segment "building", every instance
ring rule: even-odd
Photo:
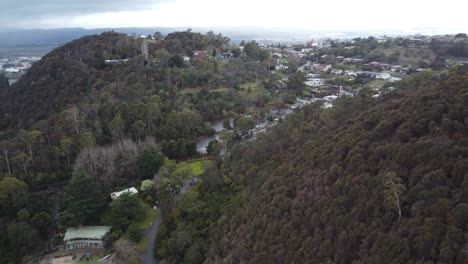
[[[103,248],[107,246],[110,240],[110,234],[111,226],[81,226],[67,229],[64,239],[65,245],[65,249],[88,248]]]
[[[311,78],[309,79],[305,82],[303,83],[306,85],[312,87],[319,87],[324,85],[324,81],[323,79]]]
[[[130,193],[131,195],[136,194],[138,193],[137,189],[134,187],[132,187],[118,192],[114,192],[110,194],[110,195],[112,199],[113,200],[117,199],[119,197],[123,194],[126,193]]]
[[[390,73],[384,72],[379,73],[376,77],[378,79],[386,80],[390,78],[391,78],[391,77]]]

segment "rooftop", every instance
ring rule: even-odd
[[[139,193],[138,192],[138,190],[134,187],[133,187],[120,191],[111,193],[110,195],[112,199],[116,199],[122,195],[122,194],[127,193],[132,194],[130,195],[135,194]]]
[[[83,226],[79,227],[76,227],[68,228],[65,235],[64,240],[65,241],[76,239],[101,239],[111,230],[111,226]]]

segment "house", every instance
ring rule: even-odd
[[[296,99],[296,104],[300,104],[302,105],[309,104],[312,102],[303,99],[297,98]]]
[[[339,69],[332,69],[331,72],[331,74],[338,75],[342,75],[343,74],[343,70]]]
[[[336,59],[337,61],[342,62],[344,60],[344,56],[337,56]]]
[[[107,246],[110,240],[110,234],[111,226],[81,226],[79,227],[67,228],[64,239],[65,245],[65,249],[88,248],[103,248]]]
[[[401,80],[403,78],[395,77],[390,77],[387,81],[391,83],[396,82]]]
[[[325,96],[324,99],[325,101],[330,102],[335,100],[339,97],[335,95],[328,95],[330,96]]]
[[[398,65],[395,65],[391,67],[391,71],[397,72],[401,70],[402,66]]]
[[[317,78],[321,75],[318,74],[308,73],[306,76],[306,78]]]
[[[344,74],[348,76],[352,76],[356,77],[357,75],[357,73],[355,71],[351,70],[346,70]]]
[[[188,56],[183,56],[184,63],[185,62],[190,62],[190,57]]]
[[[284,64],[281,64],[273,66],[275,67],[275,70],[284,70],[288,69],[288,66],[282,65]]]
[[[118,192],[114,192],[110,194],[110,195],[112,199],[113,200],[117,199],[119,197],[123,194],[126,193],[130,193],[131,195],[136,194],[138,193],[137,189],[134,187],[132,187]]]
[[[322,79],[315,78],[311,78],[304,82],[305,85],[312,87],[319,87],[324,85],[324,80]]]
[[[339,95],[339,97],[346,96],[354,97],[354,94],[345,90],[340,86]]]
[[[384,72],[379,73],[376,77],[376,79],[386,80],[390,78],[391,77],[390,73]]]

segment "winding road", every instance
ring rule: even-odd
[[[157,259],[154,258],[153,250],[154,248],[154,244],[157,232],[160,225],[163,219],[162,213],[158,213],[160,214],[157,214],[147,234],[147,246],[144,253],[143,258],[143,264],[153,264],[158,263]],[[176,205],[179,200],[180,200],[190,187],[190,183],[191,183],[198,180],[197,178],[192,178],[185,181],[183,186],[180,190],[180,192],[176,195],[175,199]]]

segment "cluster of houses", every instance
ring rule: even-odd
[[[38,57],[27,57],[21,56],[23,57],[5,58],[1,58],[0,61],[0,72],[3,72],[10,82],[10,84],[12,84],[18,80],[23,74],[27,72],[27,70],[31,67],[33,63],[38,61],[42,58]]]

